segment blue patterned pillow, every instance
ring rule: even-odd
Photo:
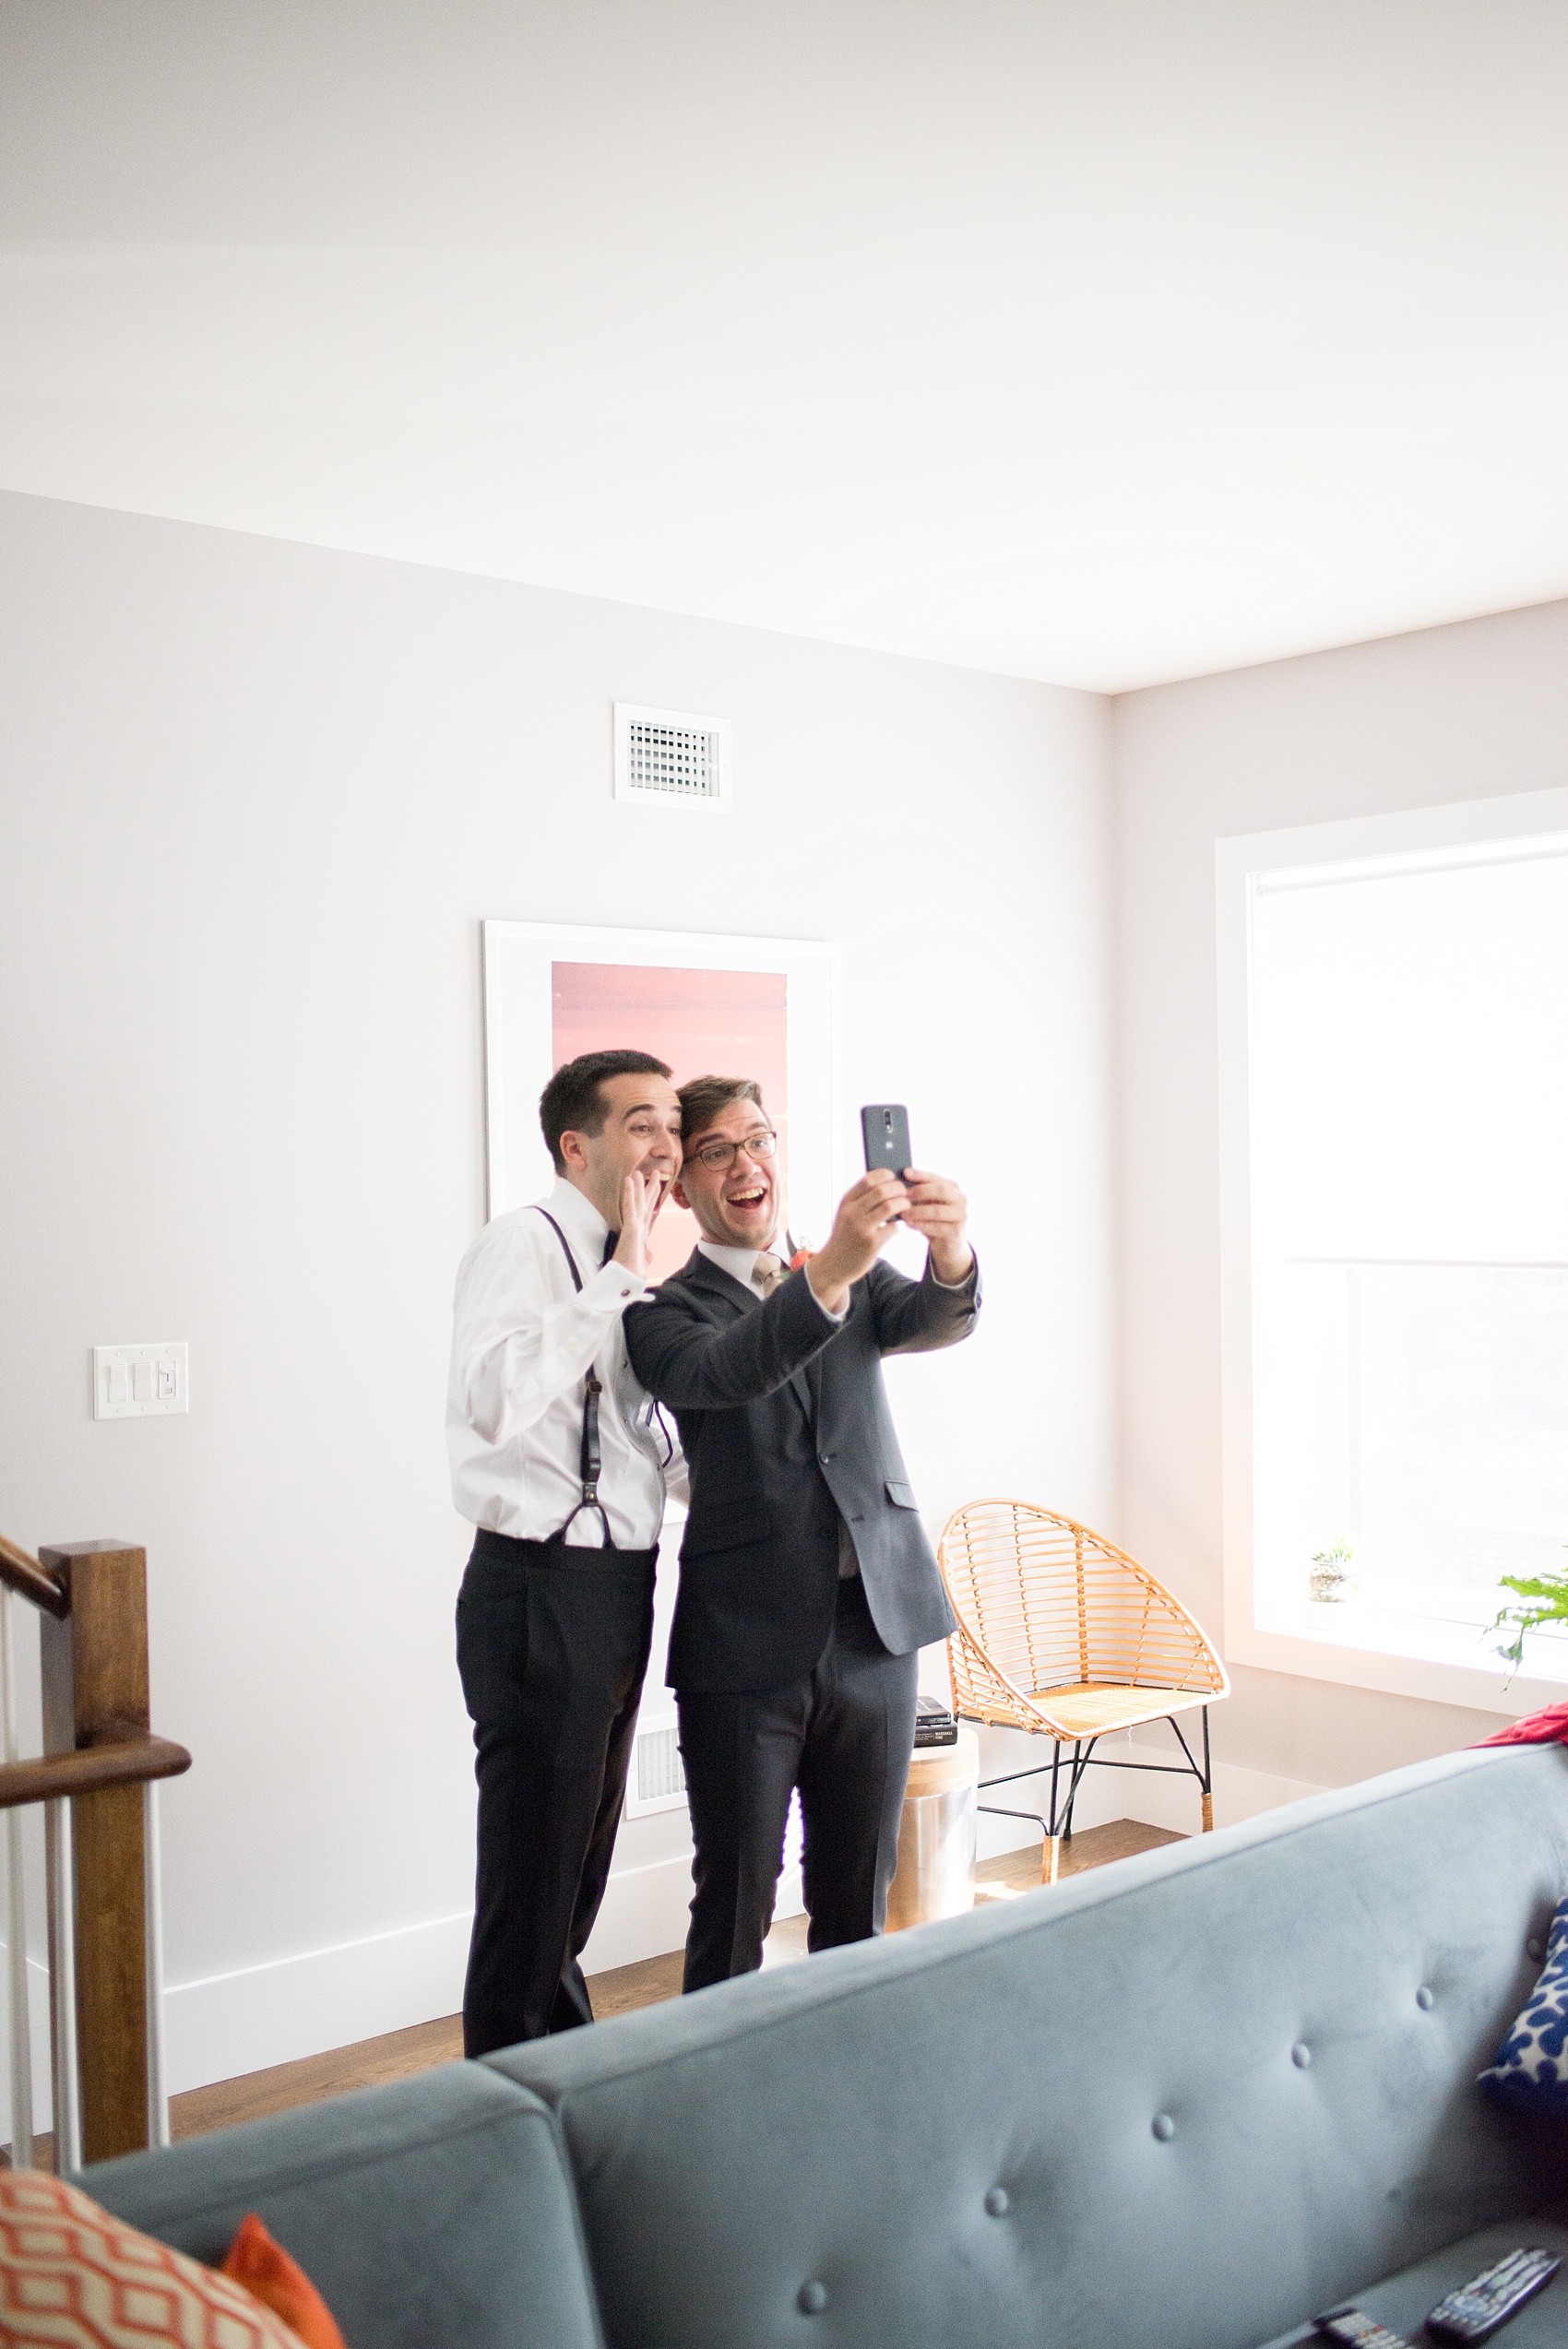
[[[1568,2116],[1568,1897],[1556,1909],[1547,1945],[1545,1965],[1526,2003],[1491,2066],[1479,2075],[1479,2084],[1501,2104],[1541,2114]]]

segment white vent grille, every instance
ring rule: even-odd
[[[722,788],[719,738],[716,732],[641,718],[631,720],[628,731],[627,783],[634,791],[659,792],[711,799],[719,796]]]
[[[676,1725],[640,1730],[636,1738],[625,1800],[625,1813],[630,1818],[682,1807],[686,1799],[683,1768],[679,1750]]]
[[[730,723],[726,719],[618,703],[614,706],[614,797],[619,801],[671,807],[693,807],[727,813],[730,803]]]

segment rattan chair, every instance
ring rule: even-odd
[[[984,1804],[982,1809],[1040,1820],[1044,1840],[1041,1881],[1054,1883],[1080,1784],[1088,1766],[1136,1768],[1194,1777],[1202,1793],[1202,1829],[1213,1829],[1208,1705],[1230,1693],[1228,1677],[1216,1651],[1187,1610],[1134,1559],[1075,1521],[1027,1501],[991,1498],[968,1504],[950,1517],[939,1543],[939,1563],[959,1625],[947,1643],[955,1712],[969,1721],[1037,1734],[1053,1741],[1051,1762],[980,1783],[988,1788],[1051,1771],[1050,1814]],[[1168,1718],[1184,1759],[1166,1766],[1096,1756],[1095,1745],[1106,1734]],[[1202,1715],[1201,1758],[1194,1752],[1175,1716],[1198,1710]]]

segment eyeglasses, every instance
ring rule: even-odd
[[[754,1161],[772,1159],[776,1152],[777,1136],[771,1130],[762,1129],[746,1136],[739,1143],[713,1138],[701,1145],[689,1155],[711,1172],[726,1172],[732,1166],[740,1150],[744,1149]]]

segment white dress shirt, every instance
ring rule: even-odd
[[[781,1244],[778,1248],[765,1251],[722,1246],[704,1240],[698,1242],[699,1252],[743,1287],[751,1287],[757,1296],[766,1298],[766,1292],[757,1275],[757,1265],[760,1255],[766,1252],[775,1255],[786,1268],[791,1252],[788,1249],[788,1234],[782,1232],[775,1236]],[[848,1309],[837,1314],[829,1312],[813,1290],[814,1299],[826,1319],[837,1325],[846,1320]]]
[[[756,1271],[759,1255],[764,1252],[774,1253],[787,1266],[789,1259],[782,1246],[765,1252],[722,1246],[704,1240],[698,1243],[700,1252],[725,1271],[742,1286],[751,1287],[760,1298],[766,1295]],[[968,1287],[975,1277],[972,1265],[960,1282],[951,1284],[941,1282],[932,1272],[929,1275],[934,1286],[955,1291]],[[813,1290],[814,1299],[826,1318],[836,1324],[841,1324],[847,1316],[848,1308],[837,1314],[830,1312]],[[787,1244],[788,1235],[782,1232],[776,1236],[778,1241]]]
[[[446,1432],[456,1507],[473,1524],[516,1538],[544,1542],[559,1533],[581,1500],[580,1459],[585,1378],[591,1365],[602,1384],[599,1413],[601,1467],[598,1488],[616,1548],[648,1550],[658,1541],[666,1491],[686,1498],[685,1470],[677,1440],[631,1371],[621,1325],[624,1308],[647,1293],[647,1280],[617,1263],[600,1263],[609,1227],[584,1193],[562,1178],[542,1204],[571,1246],[583,1287],[576,1291],[559,1239],[536,1206],[515,1210],[491,1221],[471,1247],[457,1272]],[[600,1546],[604,1532],[596,1510],[585,1509],[565,1534],[568,1546]]]

